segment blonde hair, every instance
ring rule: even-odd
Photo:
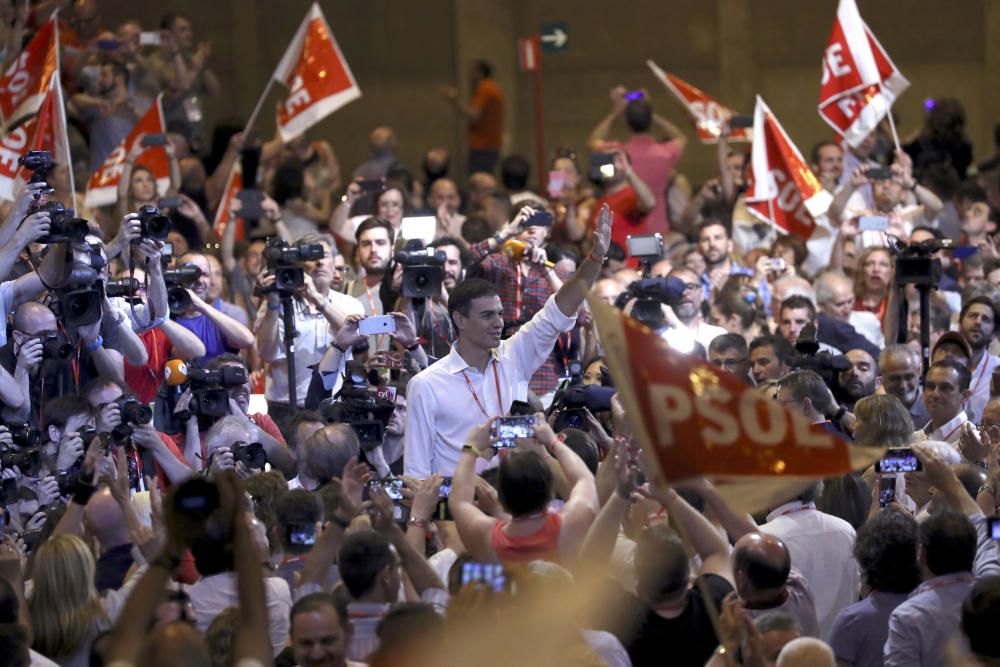
[[[76,652],[94,631],[96,622],[105,615],[95,588],[95,561],[85,542],[75,535],[59,535],[41,544],[37,549],[33,566],[33,591],[28,603],[34,638],[33,648],[49,657],[67,656]]]

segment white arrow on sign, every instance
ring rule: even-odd
[[[566,43],[568,39],[568,35],[560,28],[556,28],[552,34],[546,34],[541,36],[541,41],[546,42],[551,42],[557,48],[562,48]]]

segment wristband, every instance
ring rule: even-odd
[[[78,478],[72,495],[72,502],[85,507],[89,500],[96,491],[96,486],[87,483],[82,478]]]
[[[342,347],[339,345],[335,343],[333,343],[333,347],[340,351],[342,354],[346,354],[347,350],[347,348],[346,347]]]
[[[606,263],[607,259],[606,256],[598,258],[592,254],[587,258],[591,261],[602,265]]]
[[[416,517],[411,515],[407,524],[415,526],[425,531],[425,532],[429,532],[429,524],[428,520]]]
[[[409,352],[415,352],[420,346],[420,344],[419,340],[412,345],[404,349]]]
[[[978,490],[977,494],[987,493],[991,496],[995,496],[996,492],[995,487],[988,484],[982,484]]]
[[[504,245],[502,244],[506,241],[502,234],[498,231],[493,236],[494,241],[499,245]]]
[[[93,343],[86,343],[85,348],[91,351],[95,351],[101,347],[102,347],[104,341],[101,335],[99,335]]]
[[[461,452],[469,452],[473,453],[475,457],[479,457],[483,451],[471,445],[466,444],[462,448]]]

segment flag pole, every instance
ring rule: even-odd
[[[243,130],[245,141],[249,138],[250,131],[253,126],[274,83],[274,76],[270,76],[263,92],[257,102]]]
[[[897,131],[892,114],[890,107],[887,116],[891,130],[892,136],[893,137],[896,151],[900,151],[901,148]]]

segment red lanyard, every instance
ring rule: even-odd
[[[785,511],[778,515],[779,517],[800,512],[815,509],[815,504],[810,503],[812,504],[804,505],[795,508],[791,508]]]
[[[928,592],[954,584],[967,582],[972,580],[972,575],[965,573],[946,578],[928,585],[928,584],[921,586],[918,592]]]
[[[972,387],[972,394],[975,394],[981,382],[989,361],[989,350],[987,349],[983,351],[981,368]]]
[[[486,410],[484,405],[480,400],[476,392],[466,371],[463,368],[462,372],[469,390],[472,395],[477,406],[488,420],[490,416]],[[496,360],[493,360],[492,365],[498,401],[501,407],[501,414],[503,407],[503,402],[499,380]]]
[[[515,281],[515,306],[513,318],[513,322],[516,323],[520,322],[522,306],[522,283],[521,268],[519,264],[514,265]]]

